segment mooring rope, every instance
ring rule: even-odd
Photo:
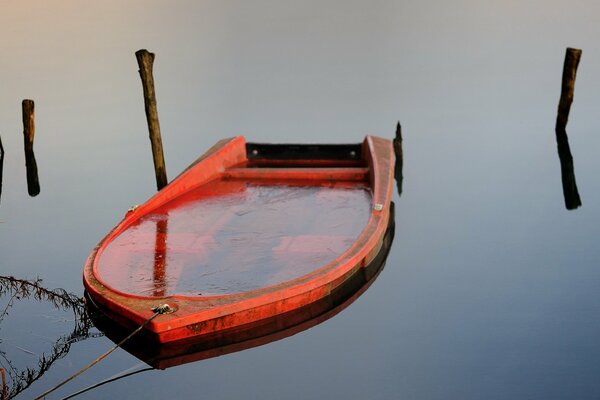
[[[60,400],[68,400],[73,398],[79,395],[104,385],[127,377],[151,370],[155,370],[155,367],[149,367],[140,369],[131,371],[132,367],[119,374],[113,376],[113,377],[106,379],[82,389],[63,398]],[[138,365],[133,368],[140,366]]]
[[[154,314],[141,324],[141,325],[122,340],[96,359],[62,382],[49,389],[37,397],[33,400],[39,400],[43,398],[77,377],[98,363],[126,342],[150,323],[155,318],[159,315],[172,312],[171,307],[167,304],[162,304],[152,309]]]

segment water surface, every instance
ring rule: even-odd
[[[240,134],[255,142],[360,142],[367,132],[392,138],[397,120],[403,123],[404,152],[403,193],[396,201],[396,238],[385,269],[365,294],[337,316],[309,330],[267,345],[162,371],[145,372],[86,393],[79,398],[171,398],[176,388],[179,397],[274,399],[336,398],[403,399],[600,398],[600,293],[599,211],[600,85],[600,3],[593,1],[383,1],[263,1],[98,2],[0,2],[0,133],[5,151],[0,219],[0,266],[3,275],[43,279],[44,285],[82,295],[81,270],[88,253],[131,206],[142,202],[156,190],[135,53],[142,47],[156,53],[155,80],[168,176],[175,176],[219,139]],[[584,49],[567,129],[583,206],[575,211],[565,210],[554,130],[564,52],[567,45]],[[103,337],[79,342],[21,397],[30,399],[65,378],[113,345]],[[35,150],[41,193],[33,199],[27,193],[20,104],[25,97],[36,100]],[[140,360],[119,350],[77,380],[54,393],[56,399],[122,371],[140,367]],[[16,351],[18,364],[23,365],[27,353]]]

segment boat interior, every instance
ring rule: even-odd
[[[368,222],[372,206],[369,164],[364,149],[365,144],[321,145],[290,145],[245,143],[245,153],[240,162],[234,162],[213,178],[203,184],[180,193],[137,217],[102,249],[96,268],[104,283],[120,292],[142,297],[187,296],[219,296],[250,291],[295,279],[330,263],[351,247]]]

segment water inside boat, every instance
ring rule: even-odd
[[[277,284],[302,276],[334,260],[351,246],[367,223],[370,214],[372,198],[369,186],[364,182],[333,182],[297,181],[292,184],[265,180],[230,179],[214,181],[182,195],[147,214],[123,231],[104,249],[97,266],[98,273],[106,284],[121,292],[140,296],[159,297],[172,295],[207,296],[239,293]]]

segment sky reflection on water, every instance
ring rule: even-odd
[[[208,398],[367,398],[371,399],[512,398],[599,398],[600,310],[599,196],[600,98],[599,2],[527,1],[486,3],[466,0],[457,2],[258,1],[50,3],[3,2],[0,14],[0,85],[0,133],[6,153],[0,216],[0,261],[3,275],[43,278],[46,285],[82,294],[81,269],[87,254],[129,207],[149,197],[156,190],[134,51],[145,47],[157,55],[154,67],[159,111],[167,169],[174,176],[220,138],[241,134],[255,142],[359,142],[367,132],[393,139],[396,121],[402,122],[404,155],[403,194],[396,202],[396,238],[385,269],[370,289],[347,310],[313,329],[266,346],[168,370],[138,375],[80,397],[165,398],[177,387],[182,397],[201,394]],[[564,209],[554,129],[564,50],[568,46],[584,49],[568,129],[583,206],[572,213]],[[33,199],[27,193],[20,101],[28,97],[36,101],[36,158],[43,191]],[[107,338],[79,343],[46,379],[31,390],[37,394],[67,376],[111,345]],[[116,352],[80,382],[81,387],[134,366],[139,361],[124,352]]]

